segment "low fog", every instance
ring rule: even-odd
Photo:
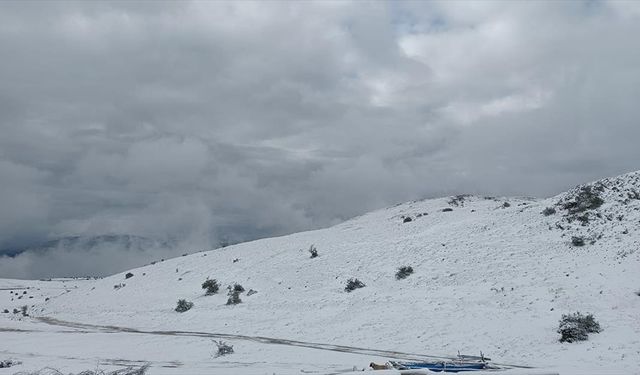
[[[36,278],[58,276],[105,275],[164,258],[238,242],[328,226],[368,211],[409,200],[463,193],[549,197],[580,183],[639,169],[640,107],[640,3],[599,1],[547,2],[98,2],[4,2],[0,3],[0,245],[0,277]],[[86,238],[105,235],[134,236],[154,245],[126,247],[119,243],[59,246],[42,250],[43,242],[76,236]],[[16,255],[15,249],[31,249]]]

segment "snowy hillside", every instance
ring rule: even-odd
[[[80,282],[78,288],[29,305],[30,315],[75,322],[150,330],[196,331],[259,336],[432,355],[476,354],[482,351],[497,362],[549,368],[563,373],[631,373],[640,371],[640,271],[640,172],[635,172],[576,188],[553,198],[546,199],[461,196],[412,202],[369,213],[330,228],[251,242],[163,261],[129,271],[103,279]],[[579,343],[559,343],[556,331],[561,314],[574,312],[593,313],[604,330]],[[245,288],[239,305],[227,305],[226,286],[237,282]],[[201,285],[207,278],[216,279],[221,283],[220,293],[206,297]],[[348,278],[358,278],[367,286],[348,293],[344,289]],[[179,298],[195,303],[192,309],[183,313],[173,311]],[[412,266],[414,273],[399,281],[394,275],[400,266]],[[365,356],[352,364],[364,367],[372,359]],[[314,244],[320,256],[311,259],[308,249]],[[201,361],[214,361],[208,352],[201,352]],[[258,374],[261,364],[246,367]],[[4,315],[0,323],[17,318]],[[172,351],[171,358],[180,359],[180,354]]]

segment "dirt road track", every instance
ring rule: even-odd
[[[146,330],[110,325],[99,325],[65,321],[50,317],[34,317],[35,320],[49,325],[80,329],[87,331],[91,331],[111,333],[125,333],[170,336],[180,336],[199,337],[216,339],[237,340],[251,341],[266,344],[284,345],[356,354],[385,357],[403,360],[426,360],[431,361],[456,360],[458,357],[448,357],[384,350],[338,345],[284,339],[267,337],[205,332],[198,331],[160,330]],[[493,363],[492,364],[502,367],[511,368],[532,368],[527,366],[509,364]]]

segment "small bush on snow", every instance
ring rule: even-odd
[[[175,309],[176,312],[185,312],[189,310],[193,307],[194,304],[184,299],[180,299],[179,301],[178,299],[177,305]]]
[[[572,236],[571,241],[572,245],[578,247],[583,246],[585,245],[585,241],[583,237],[577,236]]]
[[[237,283],[236,282],[233,286],[229,285],[227,289],[228,289],[228,295],[229,297],[226,304],[229,305],[235,305],[241,303],[242,301],[240,297],[240,293],[244,292],[245,288],[241,285]]]
[[[129,272],[125,275],[125,279],[128,279],[134,276],[134,274],[130,272]]]
[[[583,212],[587,210],[591,210],[599,208],[604,202],[604,201],[600,196],[597,188],[593,188],[590,186],[583,186],[573,198],[573,200],[569,200],[563,203],[562,207],[567,210],[568,210],[570,214],[574,214]]]
[[[229,297],[226,303],[226,305],[235,305],[241,303],[242,303],[242,301],[240,297],[240,293],[235,291],[231,291],[233,292],[230,292]]]
[[[450,198],[450,199],[447,203],[452,206],[464,206],[465,201],[468,196],[469,198],[469,195],[465,194],[460,194],[462,195],[457,195]]]
[[[555,208],[551,207],[546,207],[542,212],[543,215],[545,216],[549,216],[555,214],[556,212]]]
[[[0,360],[0,368],[8,368],[16,365],[21,364],[21,362],[9,359],[5,360]]]
[[[228,286],[229,293],[234,292],[236,292],[241,293],[245,291],[245,288],[241,285],[237,283],[236,283],[232,286]]]
[[[312,259],[318,257],[318,252],[315,246],[313,245],[312,244],[308,250],[308,251],[310,254],[310,258]]]
[[[350,292],[356,289],[362,288],[366,286],[363,282],[356,278],[350,278],[348,280],[344,290],[349,293]]]
[[[399,268],[395,275],[396,279],[399,280],[406,278],[414,272],[413,268],[410,266],[403,266]]]
[[[583,315],[579,312],[572,314],[563,314],[559,323],[559,327],[557,331],[562,337],[558,340],[561,342],[567,342],[571,343],[577,341],[584,341],[588,339],[588,333],[600,333],[602,330],[599,324],[594,318],[592,314]]]
[[[219,290],[219,285],[216,279],[207,279],[202,285],[202,289],[206,289],[205,295],[211,295],[216,294]]]
[[[233,346],[229,345],[226,343],[222,341],[217,341],[213,340],[214,343],[217,347],[216,357],[234,353]]]

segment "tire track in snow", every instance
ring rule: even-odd
[[[457,360],[458,357],[437,356],[422,354],[348,346],[284,339],[261,336],[255,336],[194,331],[166,330],[146,330],[110,325],[99,325],[65,321],[50,317],[34,317],[34,319],[43,323],[50,325],[81,329],[87,330],[90,329],[101,332],[110,333],[123,333],[142,334],[166,336],[181,336],[250,341],[259,343],[292,346],[323,350],[366,355],[388,357],[404,360],[419,361],[425,360],[430,361]],[[495,365],[508,368],[531,368],[533,367],[519,365],[496,363],[492,363]]]

